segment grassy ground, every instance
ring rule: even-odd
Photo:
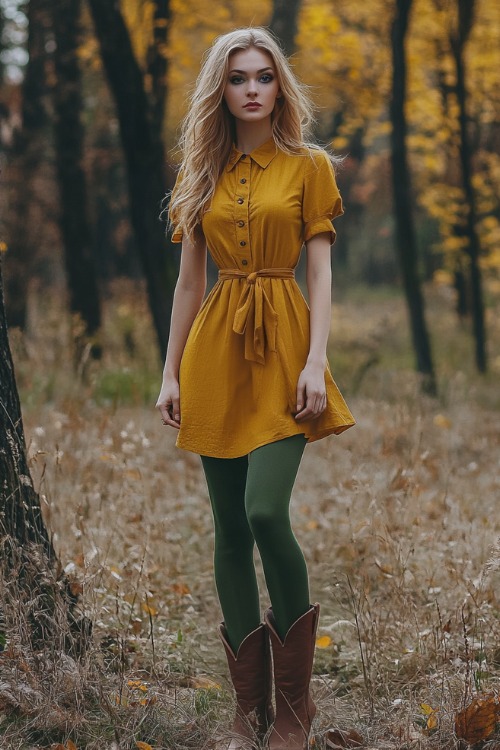
[[[472,340],[454,317],[448,290],[429,289],[428,306],[438,370],[439,398],[422,397],[412,366],[404,304],[394,291],[355,290],[334,307],[331,343],[332,368],[358,421],[354,430],[308,446],[294,493],[292,510],[296,533],[308,557],[313,598],[323,605],[313,681],[319,711],[314,733],[318,749],[352,745],[354,734],[340,739],[332,729],[357,730],[365,746],[381,748],[456,747],[455,723],[466,721],[469,745],[496,724],[500,673],[498,502],[499,489],[500,331],[499,303],[492,300],[488,313],[492,372],[483,379],[474,374]],[[103,360],[97,363],[84,356],[72,367],[67,322],[59,310],[33,298],[31,336],[26,340],[12,336],[33,475],[63,566],[83,589],[82,600],[95,628],[95,646],[83,665],[57,655],[48,661],[24,651],[21,637],[14,635],[0,662],[0,731],[5,749],[52,747],[71,739],[78,749],[135,748],[140,741],[156,748],[214,748],[230,722],[232,699],[215,627],[220,618],[212,577],[212,528],[206,491],[197,456],[176,450],[173,434],[162,428],[153,407],[159,385],[160,367],[141,288],[120,284],[111,292],[106,310]],[[466,720],[458,714],[476,696],[484,702]],[[268,605],[262,585],[262,607]]]

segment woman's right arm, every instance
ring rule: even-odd
[[[160,412],[164,423],[179,430],[181,415],[179,392],[179,372],[180,362],[189,333],[194,320],[201,306],[206,289],[206,261],[207,251],[205,238],[200,227],[195,233],[193,241],[183,240],[179,275],[175,289],[173,300],[170,333],[163,375],[163,382],[156,406]]]

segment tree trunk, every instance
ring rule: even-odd
[[[52,24],[56,45],[54,56],[56,83],[53,90],[55,115],[55,136],[56,160],[61,206],[61,229],[67,278],[69,288],[71,312],[80,316],[86,331],[78,336],[80,341],[98,330],[101,322],[99,293],[93,256],[88,207],[86,177],[83,168],[84,132],[82,121],[82,83],[78,59],[79,27],[81,0],[61,0],[52,7]]]
[[[155,6],[154,21],[153,42],[150,46],[147,56],[147,73],[152,83],[152,90],[150,96],[153,127],[161,133],[165,114],[167,92],[168,58],[164,51],[168,40],[168,31],[171,17],[170,0],[155,0]]]
[[[24,330],[26,325],[28,280],[36,251],[30,219],[30,207],[34,196],[33,180],[43,155],[43,132],[47,124],[47,117],[44,99],[47,89],[45,74],[45,39],[46,9],[45,0],[30,0],[27,10],[28,22],[27,52],[29,57],[22,86],[22,122],[20,128],[15,131],[10,155],[8,173],[9,188],[7,221],[8,253],[5,288],[9,325]]]
[[[295,51],[295,41],[298,25],[298,20],[301,4],[301,0],[273,0],[273,12],[269,27],[276,37],[280,40],[287,57],[291,56]]]
[[[127,169],[131,219],[145,274],[151,311],[162,355],[166,350],[170,325],[172,301],[178,270],[172,245],[165,237],[159,217],[162,199],[167,190],[164,147],[159,119],[163,116],[165,92],[160,99],[156,96],[151,104],[146,94],[142,72],[134,56],[128,31],[116,0],[89,0],[92,15],[110,88],[116,104]],[[167,19],[169,3],[157,1],[157,12]]]
[[[474,17],[474,0],[458,0],[458,23],[457,32],[450,37],[451,46],[456,72],[456,90],[459,113],[459,128],[460,140],[459,147],[461,172],[466,205],[465,226],[465,235],[468,240],[467,254],[469,259],[469,267],[471,306],[475,344],[475,357],[477,369],[483,374],[487,369],[486,336],[481,272],[479,263],[480,255],[480,242],[476,227],[477,215],[475,197],[472,181],[472,161],[473,151],[468,126],[466,75],[464,59],[464,50],[472,28]]]
[[[90,622],[77,614],[77,595],[73,593],[71,583],[62,572],[50,538],[43,520],[39,495],[35,491],[29,470],[21,412],[8,336],[3,294],[2,262],[0,257],[0,541],[1,545],[0,574],[2,579],[3,619],[8,628],[11,621],[22,614],[29,634],[30,644],[36,648],[42,648],[58,640],[66,651],[81,653],[90,634]]]
[[[419,279],[417,251],[412,212],[412,201],[406,141],[407,127],[405,112],[406,76],[405,40],[412,0],[397,0],[395,17],[392,25],[391,36],[393,73],[390,113],[392,127],[391,138],[391,153],[392,175],[396,228],[396,246],[400,264],[409,314],[413,345],[415,350],[417,370],[424,376],[423,383],[426,392],[436,393],[436,386],[432,360],[430,343],[424,315],[424,303]]]

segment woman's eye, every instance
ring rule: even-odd
[[[267,83],[272,81],[273,80],[273,76],[270,74],[265,74],[261,77],[261,81],[264,83]]]
[[[232,84],[237,84],[241,82],[243,79],[239,76],[235,76],[229,79]]]

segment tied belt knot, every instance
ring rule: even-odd
[[[262,283],[263,278],[289,279],[294,278],[294,268],[270,268],[248,273],[235,269],[219,269],[219,281],[242,279],[246,281],[238,301],[233,323],[233,332],[245,336],[245,359],[262,364],[265,364],[265,352],[266,346],[272,351],[277,351],[277,332],[278,316],[271,303]]]

